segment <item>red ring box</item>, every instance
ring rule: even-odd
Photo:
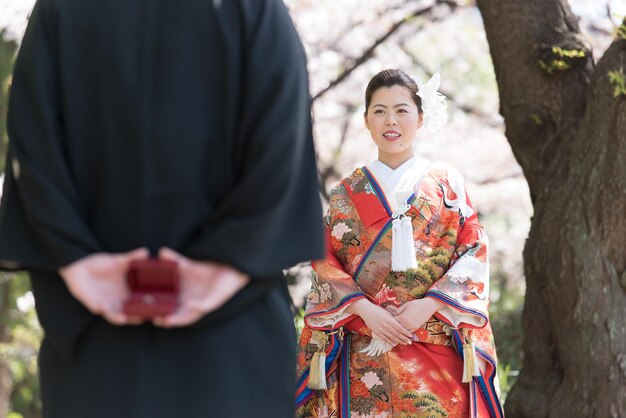
[[[169,315],[177,310],[179,298],[179,276],[177,262],[155,259],[132,261],[127,272],[127,282],[130,293],[129,298],[125,301],[123,309],[126,315],[134,317],[152,318]]]

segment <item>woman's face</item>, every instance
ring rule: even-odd
[[[396,159],[405,157],[409,157],[413,155],[412,145],[415,138],[417,129],[422,126],[422,118],[414,101],[412,92],[406,87],[397,85],[390,87],[382,87],[375,91],[371,98],[370,105],[365,116],[365,126],[370,132],[372,138],[379,150],[379,159],[388,158]]]

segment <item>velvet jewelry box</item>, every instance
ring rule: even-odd
[[[124,304],[124,314],[134,317],[152,318],[171,314],[177,309],[179,298],[179,278],[177,262],[154,259],[132,261],[127,272],[127,282],[130,293],[129,297]]]

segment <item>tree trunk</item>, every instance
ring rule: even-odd
[[[527,292],[523,317],[524,339],[524,367],[508,398],[505,407],[508,417],[626,417],[626,222],[626,94],[615,97],[607,73],[623,68],[626,61],[626,40],[617,39],[594,68],[589,48],[565,0],[477,0],[483,17],[500,91],[501,112],[506,122],[506,135],[529,183],[535,213],[524,253]]]

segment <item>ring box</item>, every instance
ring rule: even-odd
[[[148,319],[167,315],[176,311],[179,299],[179,276],[177,263],[173,261],[154,259],[131,261],[127,274],[127,282],[130,293],[129,298],[125,301],[123,310],[126,315],[134,317],[140,317]]]

